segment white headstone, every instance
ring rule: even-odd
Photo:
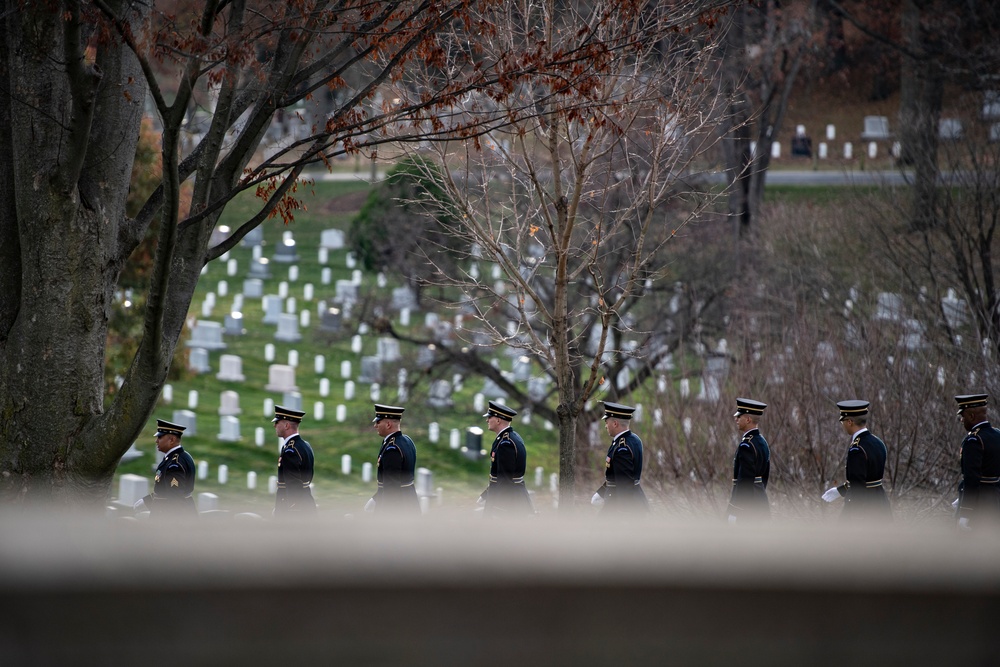
[[[236,391],[228,390],[221,392],[220,398],[220,405],[218,409],[218,414],[223,416],[230,415],[238,415],[242,413],[239,404],[239,395]]]
[[[297,265],[293,265],[289,267],[288,276],[288,281],[289,283],[293,282],[297,282],[299,275],[299,269]]]
[[[365,483],[370,483],[372,479],[373,465],[369,462],[364,462],[362,465],[362,481]]]
[[[690,396],[690,382],[688,378],[682,378],[679,382],[679,390],[681,398],[686,398]]]
[[[304,328],[308,328],[310,324],[311,315],[311,311],[307,309],[302,309],[299,314],[299,323],[300,327]]]
[[[296,298],[292,297],[288,297],[285,303],[285,314],[295,314],[298,310]]]
[[[271,475],[268,479],[268,493],[271,495],[275,495],[277,490],[277,485],[278,483],[277,476]]]
[[[825,142],[820,142],[818,146],[818,155],[819,159],[828,159],[828,144]]]
[[[352,460],[350,454],[344,454],[341,458],[341,473],[345,475],[351,474],[351,462]]]
[[[208,350],[201,348],[193,348],[189,350],[188,361],[188,369],[196,373],[206,373],[211,371],[211,367],[209,361],[209,355]]]
[[[348,269],[353,269],[357,266],[357,261],[355,256],[353,252],[347,252],[345,259],[345,264]]]
[[[324,267],[321,271],[321,285],[327,285],[331,284],[332,276],[332,270],[328,267]]]
[[[349,401],[354,399],[356,387],[354,381],[349,380],[344,383],[344,394],[345,400]]]
[[[222,339],[222,325],[217,322],[202,320],[198,320],[191,331],[191,337],[186,343],[186,347],[199,348],[203,348],[209,350],[218,350],[225,349],[226,345]]]
[[[162,401],[167,404],[172,403],[173,397],[173,388],[171,384],[164,384],[161,394]]]
[[[257,476],[256,472],[251,471],[247,473],[247,490],[255,490],[257,485]]]
[[[282,313],[283,299],[277,295],[263,295],[262,306],[264,313],[263,322],[266,324],[277,324],[278,320]]]
[[[219,441],[233,442],[237,442],[241,439],[240,434],[239,419],[234,416],[224,416],[220,418],[220,432],[217,437]]]
[[[263,402],[263,415],[268,418],[272,418],[274,415],[274,403],[273,399],[269,398],[265,398]]]
[[[439,439],[440,431],[440,425],[436,422],[431,422],[428,426],[428,440],[432,443],[437,443]]]
[[[314,372],[318,375],[325,373],[325,359],[324,355],[316,355],[314,358]]]
[[[539,466],[535,468],[534,475],[534,486],[539,487],[543,486],[544,480],[544,472],[543,467]]]
[[[207,461],[199,461],[197,465],[197,476],[198,480],[207,480],[209,473],[209,465]]]
[[[314,285],[311,283],[305,283],[303,290],[303,300],[308,302],[314,300]]]
[[[251,278],[244,280],[242,293],[244,294],[246,298],[262,298],[263,294],[263,281],[259,279]]]
[[[322,266],[327,264],[329,259],[329,253],[328,249],[324,247],[320,247],[318,250],[318,263]]]
[[[122,474],[119,481],[118,501],[129,508],[137,501],[143,498],[148,493],[149,485],[149,480],[145,477],[133,474]]]
[[[238,271],[238,264],[236,259],[229,259],[227,262],[227,275],[231,277],[236,276]]]
[[[271,364],[268,370],[268,382],[265,386],[265,390],[277,392],[297,391],[298,387],[295,384],[295,369],[287,365]]]
[[[338,404],[336,408],[336,421],[339,423],[343,423],[346,419],[346,406],[342,404]]]
[[[828,124],[826,127],[826,140],[830,142],[834,141],[836,137],[836,129],[834,125]]]
[[[325,398],[329,396],[330,386],[330,382],[328,378],[321,378],[319,385],[319,393],[321,397]]]
[[[244,382],[245,376],[242,372],[242,359],[237,355],[223,354],[220,358],[220,370],[216,377],[220,380],[227,381]]]
[[[273,362],[275,357],[275,346],[271,343],[266,343],[264,349],[264,360],[268,363]]]
[[[220,280],[217,285],[217,292],[219,297],[224,297],[228,295],[228,282],[224,280]]]
[[[302,340],[302,336],[299,332],[298,324],[298,320],[295,315],[285,314],[281,314],[277,322],[278,328],[274,339],[285,342],[298,342]]]
[[[451,429],[450,436],[449,445],[451,449],[459,449],[461,442],[461,433],[459,429]]]
[[[218,509],[218,497],[216,494],[208,492],[200,492],[197,496],[197,508],[199,512],[213,511]]]
[[[849,160],[853,158],[853,146],[851,142],[845,142],[843,149],[843,158]]]
[[[864,119],[864,130],[861,135],[862,140],[884,140],[889,139],[890,135],[889,130],[889,122],[888,117],[882,116],[866,116]]]
[[[779,141],[774,141],[771,145],[771,159],[779,159],[781,156],[781,145]]]
[[[326,250],[336,250],[345,248],[345,232],[339,229],[328,229],[321,232],[321,249]]]
[[[485,408],[485,396],[481,393],[475,393],[473,400],[473,407],[474,411],[478,414],[482,414]]]
[[[351,377],[351,372],[352,368],[350,360],[345,360],[341,362],[341,367],[340,374],[342,379],[347,379]]]
[[[411,312],[409,308],[402,308],[400,311],[400,325],[406,327],[410,326],[410,318]]]
[[[878,154],[878,144],[873,141],[868,143],[868,157],[871,159],[876,159]]]
[[[288,365],[294,368],[297,368],[299,364],[299,354],[297,350],[291,349],[288,353]]]
[[[217,478],[219,484],[224,485],[228,483],[228,466],[225,464],[220,464],[217,471]]]
[[[289,287],[287,281],[280,281],[278,287],[278,295],[281,299],[285,299],[288,297]]]
[[[363,279],[363,272],[359,269],[354,269],[352,272],[352,277],[351,281],[357,286],[361,286]]]
[[[370,389],[369,394],[370,396],[370,400],[376,402],[380,400],[380,387],[379,383],[375,382],[370,385]]]
[[[264,427],[255,427],[254,433],[255,445],[261,447],[264,445],[266,436]]]
[[[191,411],[197,409],[198,403],[199,395],[197,390],[189,390],[188,397],[188,407]]]
[[[416,469],[415,486],[418,496],[424,497],[433,496],[433,474],[429,469],[421,467]]]

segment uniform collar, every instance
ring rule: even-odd
[[[499,431],[497,432],[496,437],[500,437],[501,435],[507,431],[512,430],[512,427],[509,423],[508,425]]]
[[[753,427],[755,428],[750,429],[743,434],[743,439],[745,439],[752,434],[757,433],[759,433],[759,428],[757,427]]]
[[[389,440],[391,438],[401,433],[401,429],[387,435],[383,440],[383,445],[385,445]]]
[[[630,429],[627,429],[619,433],[612,438],[613,442],[617,441],[617,440],[626,436],[631,433]]]
[[[865,432],[868,432],[868,427],[864,427],[853,433],[850,437],[852,441],[856,439]]]
[[[989,424],[989,420],[985,420],[975,425],[970,429],[970,433],[983,426]]]
[[[177,451],[182,449],[182,446],[183,445],[179,444],[164,453],[164,458]]]

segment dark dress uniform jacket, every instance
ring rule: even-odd
[[[845,498],[845,504],[842,516],[848,518],[859,516],[887,518],[891,518],[891,510],[883,485],[884,468],[887,456],[887,449],[884,443],[870,432],[865,430],[855,435],[847,454],[846,473],[847,483],[837,488]]]
[[[489,485],[482,495],[486,503],[484,511],[487,515],[520,515],[533,513],[533,507],[524,480],[526,469],[526,449],[522,438],[510,426],[499,432],[491,448],[491,464]]]
[[[643,462],[642,440],[630,431],[625,431],[615,436],[606,456],[606,483],[597,491],[605,499],[604,512],[630,511],[648,511],[648,502],[640,484]]]
[[[309,485],[313,479],[314,463],[314,454],[310,445],[298,433],[286,439],[280,453],[278,463],[278,485],[276,497],[275,515],[293,513],[316,513],[316,507]]]
[[[768,444],[756,427],[746,432],[738,446],[734,460],[733,487],[728,510],[729,514],[738,517],[750,517],[765,518],[770,516],[769,504],[766,492],[769,476],[770,461]]]
[[[181,446],[167,453],[156,468],[153,491],[142,499],[149,509],[151,519],[166,516],[196,516],[197,512],[192,496],[195,482],[195,467],[193,459]]]
[[[971,521],[980,518],[992,521],[1000,520],[1000,432],[986,421],[975,426],[963,441],[961,451],[961,467],[963,479],[959,486],[959,502],[958,518],[966,517]]]
[[[415,446],[411,439],[399,430],[385,437],[378,456],[377,474],[378,489],[374,497],[376,503],[375,512],[391,512],[420,513],[420,507],[414,484],[416,453]]]

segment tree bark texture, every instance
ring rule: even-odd
[[[11,1],[4,8],[0,117],[3,121],[0,161],[0,289],[0,488],[4,496],[104,495],[123,448],[102,446],[110,431],[121,429],[137,434],[150,410],[113,425],[104,420],[103,372],[108,318],[119,271],[131,250],[124,208],[146,92],[135,57],[122,44],[100,44],[92,61],[85,59],[78,42],[81,31],[71,14]]]

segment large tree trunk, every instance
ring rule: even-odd
[[[122,241],[128,239],[124,206],[139,129],[145,92],[137,62],[123,46],[101,47],[93,67],[65,56],[73,51],[72,21],[45,9],[21,9],[21,3],[9,2],[5,9],[1,117],[6,117],[0,172],[0,186],[7,209],[2,212],[0,282],[4,295],[0,310],[0,468],[4,471],[0,486],[3,495],[27,498],[103,497],[123,448],[92,448],[84,432],[104,414],[104,354],[109,313],[123,259]],[[137,433],[143,422],[132,419],[126,424]]]

